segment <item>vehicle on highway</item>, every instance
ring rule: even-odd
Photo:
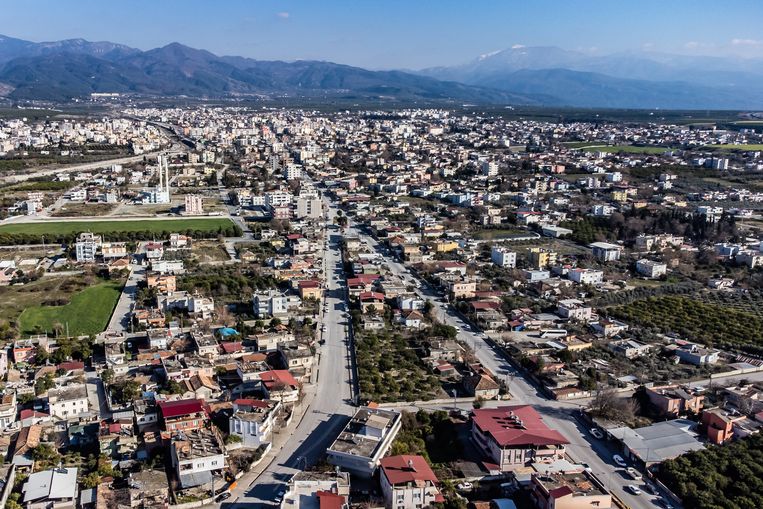
[[[642,491],[635,485],[628,485],[624,488],[632,494],[637,496],[641,495]]]
[[[473,484],[469,482],[465,481],[465,482],[460,483],[457,485],[457,489],[463,491],[467,490],[471,490],[473,488]]]
[[[640,472],[633,467],[629,467],[625,470],[631,478],[635,480],[642,480],[642,476]]]
[[[627,462],[623,459],[623,457],[617,454],[614,454],[612,458],[615,463],[619,466],[621,467],[625,467],[627,466]]]
[[[602,439],[604,438],[602,431],[597,428],[593,428],[591,429],[590,430],[590,434],[594,437],[601,440]]]
[[[231,497],[231,493],[229,492],[224,492],[216,497],[215,500],[217,502],[221,502]]]
[[[673,509],[674,506],[667,500],[665,499],[659,499],[659,505],[666,509]]]

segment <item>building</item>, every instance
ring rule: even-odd
[[[89,232],[80,233],[75,244],[75,249],[76,259],[78,263],[94,263],[100,247],[102,243],[102,239],[100,235],[95,235]]]
[[[607,430],[608,435],[620,442],[624,456],[630,458],[641,466],[646,467],[680,456],[691,451],[704,449],[703,443],[699,441],[696,431],[697,425],[693,420],[677,419],[657,423],[650,426],[634,429],[627,427],[614,428]]]
[[[203,215],[203,198],[201,195],[191,194],[185,194],[185,204],[184,211],[186,215]]]
[[[296,207],[295,218],[300,219],[306,218],[309,219],[318,219],[323,217],[323,205],[321,199],[316,196],[299,196],[296,201]]]
[[[651,345],[641,343],[631,339],[624,339],[610,342],[607,346],[610,350],[616,354],[624,357],[628,359],[632,359],[640,357],[647,354],[651,349]]]
[[[85,384],[77,384],[55,389],[48,390],[48,397],[49,411],[50,415],[62,419],[72,419],[88,412],[89,408],[89,401]]]
[[[603,271],[593,269],[575,268],[568,271],[567,276],[570,280],[580,284],[597,285],[602,283],[604,274]]]
[[[704,396],[691,393],[686,389],[677,385],[668,385],[655,387],[646,388],[646,393],[651,404],[657,411],[659,416],[664,417],[677,417],[691,413],[697,415],[700,413],[703,407]]]
[[[113,259],[123,258],[128,255],[127,246],[125,242],[103,242],[100,247],[100,251],[102,258],[106,261]]]
[[[216,429],[196,429],[184,432],[171,442],[171,460],[182,489],[206,485],[210,485],[213,481],[212,472],[224,469],[226,454],[222,439]]]
[[[504,247],[497,246],[493,246],[491,252],[491,259],[494,264],[501,267],[508,268],[516,268],[516,252],[510,251]]]
[[[565,299],[557,301],[557,314],[563,318],[574,321],[586,321],[592,319],[592,308],[585,305],[583,301],[576,299]]]
[[[401,414],[395,411],[364,406],[359,408],[355,414],[336,439],[327,450],[327,456],[328,462],[361,477],[372,477],[381,459],[390,448],[401,427]]]
[[[497,176],[499,172],[498,164],[494,161],[483,161],[481,167],[481,171],[482,175],[490,177]]]
[[[589,245],[592,250],[592,255],[598,260],[604,262],[616,261],[620,259],[622,250],[621,246],[614,244],[603,242],[594,242]]]
[[[437,486],[438,479],[427,462],[422,456],[414,455],[401,455],[383,458],[380,462],[380,485],[387,509],[402,509],[428,507],[435,503],[441,503],[445,501]]]
[[[77,509],[78,489],[77,468],[58,468],[30,474],[22,489],[24,505],[26,509]]]
[[[295,474],[288,482],[288,490],[284,496],[280,506],[281,509],[349,509],[350,481],[350,474],[346,472],[325,472],[303,471]]]
[[[535,247],[528,250],[528,259],[529,263],[532,268],[540,270],[556,263],[558,255],[557,253],[543,248]]]
[[[273,400],[238,399],[233,401],[233,414],[229,420],[229,434],[241,437],[241,442],[244,447],[255,449],[270,441],[275,419],[281,409],[281,403]]]
[[[683,362],[695,365],[712,364],[716,364],[720,357],[720,351],[707,348],[701,345],[693,343],[686,343],[675,350],[676,356]]]
[[[542,228],[542,235],[555,238],[560,238],[565,236],[572,235],[573,230],[566,228],[561,227],[552,225],[544,225]]]
[[[299,308],[302,304],[301,300],[298,296],[282,294],[276,290],[268,290],[270,291],[253,294],[253,310],[256,317],[260,318],[265,317],[284,316],[288,314],[293,310]]]
[[[649,278],[657,278],[667,274],[667,264],[645,259],[641,259],[636,262],[636,269],[637,273]]]
[[[601,482],[591,473],[585,470],[583,466],[576,466],[577,468],[537,473],[532,474],[531,481],[531,496],[537,509],[581,509],[585,508],[608,509],[613,508],[611,495]]]
[[[171,432],[191,430],[201,428],[204,426],[208,416],[207,411],[202,401],[197,399],[189,399],[185,400],[165,401],[158,403],[160,414],[159,416],[165,430]]]
[[[541,416],[534,408],[528,405],[517,405],[486,409],[474,409],[472,416],[472,438],[496,469],[502,471],[509,471],[526,466],[533,462],[551,462],[564,457],[566,444],[569,443],[558,431],[548,428]]]

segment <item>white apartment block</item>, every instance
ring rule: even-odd
[[[78,237],[75,246],[76,259],[78,263],[91,263],[95,262],[98,251],[102,243],[102,237],[88,232],[83,232]]]
[[[602,283],[603,279],[603,271],[592,269],[575,268],[568,271],[567,278],[579,284],[583,284],[596,285]]]
[[[491,251],[491,259],[494,264],[501,267],[508,268],[516,268],[516,252],[510,251],[504,247],[494,246]]]
[[[667,273],[667,264],[645,259],[641,259],[636,262],[636,270],[639,274],[649,278],[658,278]]]

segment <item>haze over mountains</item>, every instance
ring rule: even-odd
[[[176,43],[146,51],[108,42],[91,42],[80,39],[38,43],[0,36],[0,93],[12,99],[33,99],[62,101],[96,92],[115,92],[162,96],[187,96],[205,98],[260,96],[329,98],[472,103],[625,108],[722,109],[763,109],[763,60],[679,56],[654,53],[624,53],[598,57],[552,47],[517,47],[481,56],[466,64],[413,71],[375,71],[323,61],[265,61],[233,56],[219,56]]]

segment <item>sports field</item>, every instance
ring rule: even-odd
[[[126,232],[142,232],[147,231],[159,233],[164,232],[177,232],[191,230],[210,232],[215,233],[221,228],[225,229],[233,226],[232,220],[225,218],[193,218],[172,220],[162,219],[136,219],[97,221],[55,221],[20,223],[9,224],[0,226],[0,233],[40,235],[60,235],[75,234],[87,231],[98,234]]]

